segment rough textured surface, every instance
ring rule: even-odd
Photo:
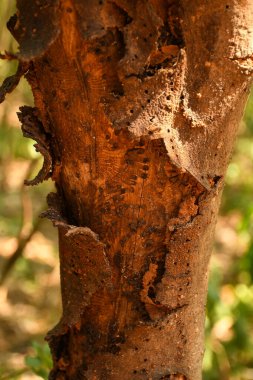
[[[10,31],[20,44],[20,52],[18,55],[22,61],[28,61],[43,54],[50,44],[52,44],[58,35],[60,31],[58,26],[59,22],[59,0],[37,0],[29,2],[25,0],[17,0],[17,8],[19,12],[10,19],[7,25]]]
[[[31,60],[26,76],[32,87],[39,120],[47,137],[41,141],[50,149],[51,165],[48,172],[56,183],[58,195],[50,195],[48,215],[59,229],[63,314],[62,321],[47,335],[55,362],[49,379],[99,379],[122,380],[201,379],[201,370],[208,264],[213,233],[225,171],[251,82],[252,24],[252,2],[247,1],[197,0],[193,2],[189,0],[130,0],[64,0],[45,3],[36,0],[31,12],[27,12],[27,2],[19,0],[18,5],[19,13],[8,24],[20,44],[20,61]],[[33,31],[36,16],[40,21],[34,35],[29,32]]]

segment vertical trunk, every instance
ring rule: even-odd
[[[85,0],[37,1],[28,6],[26,1],[17,0],[19,15],[10,19],[9,28],[20,43],[20,62],[30,62],[27,77],[33,89],[36,109],[23,107],[19,116],[26,136],[32,136],[38,142],[37,148],[45,157],[44,166],[34,184],[51,175],[57,186],[57,195],[50,194],[48,215],[59,229],[59,239],[63,312],[62,321],[47,335],[55,362],[50,379],[186,379],[201,380],[201,370],[208,264],[213,233],[225,171],[251,82],[252,58],[252,2],[248,0],[169,1],[119,0],[105,1]]]

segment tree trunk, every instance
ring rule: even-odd
[[[51,176],[56,184],[58,194],[50,194],[48,216],[58,228],[63,312],[62,320],[47,336],[55,363],[49,379],[104,379],[108,380],[171,379],[200,380],[201,374],[208,264],[224,176],[251,83],[253,43],[253,0],[103,0],[39,0],[32,2],[17,0],[18,13],[9,20],[8,26],[20,44],[19,60],[21,67],[32,87],[36,108],[22,107],[19,116],[24,134],[37,140],[36,149],[44,155],[44,165],[37,178],[26,182],[33,185]]]

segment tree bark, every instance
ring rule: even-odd
[[[253,21],[253,0],[159,0],[109,0],[101,1],[89,0],[33,1],[17,0],[18,13],[9,21],[9,28],[20,44],[19,60],[33,91],[36,108],[23,107],[19,115],[25,136],[34,138],[37,142],[36,147],[45,157],[44,166],[36,179],[28,182],[33,185],[51,176],[56,184],[57,194],[50,194],[48,216],[58,228],[63,312],[61,321],[47,336],[55,363],[49,379],[103,379],[114,380],[153,379],[201,379],[201,372],[208,266],[223,180],[252,79]]]

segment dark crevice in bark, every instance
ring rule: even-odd
[[[118,19],[123,19],[122,22],[123,25],[122,26],[124,27],[129,24],[133,21],[133,18],[128,14],[126,10],[125,10],[121,7],[117,3],[112,1],[111,3],[112,9],[109,10],[113,13],[116,12]]]
[[[159,380],[188,380],[187,377],[186,378],[183,374],[177,373],[172,373],[174,374],[169,374],[161,377]]]

